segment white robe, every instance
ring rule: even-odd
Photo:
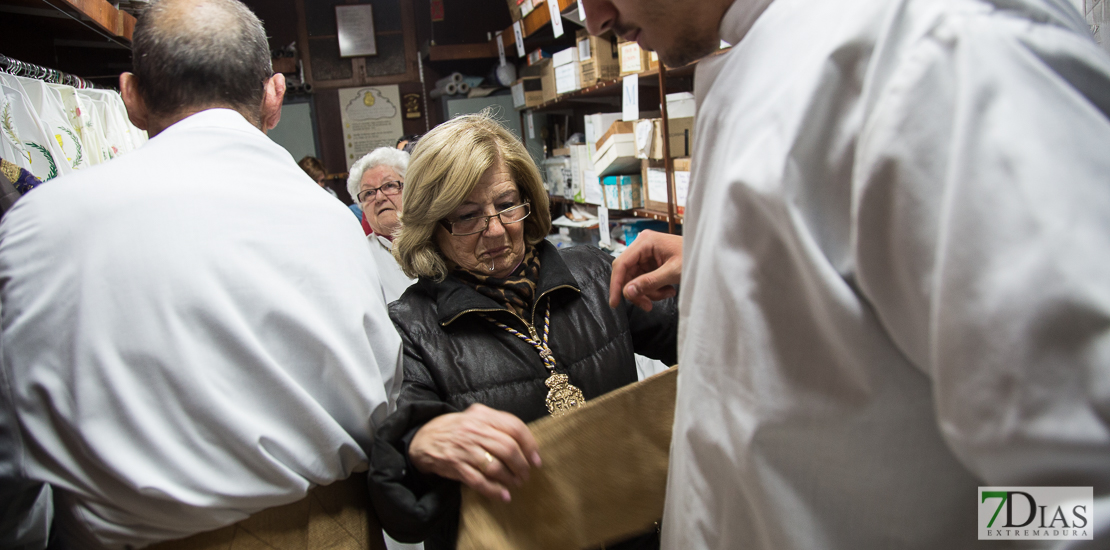
[[[1096,546],[1110,538],[1110,331],[1110,60],[1089,37],[1082,18],[1063,0],[774,0],[736,0],[721,24],[722,38],[736,47],[699,65],[694,88],[698,101],[680,304],[680,379],[663,533],[665,549],[796,549],[977,548],[977,485],[1093,485],[1096,499]]]
[[[286,152],[234,111],[214,108],[179,121],[132,153],[48,183],[23,197],[0,223],[0,298],[2,313],[0,391],[0,478],[15,472],[52,485],[57,506],[54,526],[73,547],[90,547],[80,539],[91,536],[107,547],[140,546],[232,524],[259,510],[300,500],[315,485],[332,483],[366,467],[368,447],[402,381],[400,339],[387,315],[377,269],[358,226],[341,203],[321,191]]]
[[[392,242],[384,237],[373,232],[367,238],[371,251],[378,266],[380,276],[387,303],[397,300],[409,286],[417,280],[406,276],[391,252]]]

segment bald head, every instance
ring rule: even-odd
[[[269,48],[261,22],[248,8],[236,0],[159,0],[142,14],[137,23],[133,37],[133,71],[137,79],[137,87],[149,113],[164,116],[216,107],[233,108],[258,125],[265,84],[272,74]]]

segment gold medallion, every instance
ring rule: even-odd
[[[550,389],[545,401],[550,414],[554,416],[561,416],[572,410],[579,408],[585,401],[584,395],[580,389],[570,383],[567,375],[552,372],[551,376],[544,382]]]

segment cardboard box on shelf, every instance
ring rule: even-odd
[[[685,157],[690,156],[693,148],[693,137],[694,117],[689,117],[677,118],[669,117],[668,122],[669,151],[672,158]]]
[[[641,72],[647,70],[649,62],[647,56],[647,52],[643,51],[636,42],[630,42],[622,41],[618,44],[620,67],[620,76],[624,76]]]
[[[527,54],[527,65],[532,65],[538,62],[542,59],[550,59],[553,55],[551,53],[541,48],[537,48]]]
[[[580,86],[584,88],[595,85],[599,82],[614,80],[620,76],[620,58],[615,38],[610,32],[600,37],[590,35],[586,29],[578,30],[576,35],[580,73]]]
[[[596,152],[596,145],[613,123],[622,119],[622,113],[596,113],[585,116],[585,139],[591,153]]]
[[[555,67],[555,85],[557,94],[561,94],[570,93],[579,90],[581,87],[579,83],[579,64],[576,62],[571,62],[567,64],[561,65]]]
[[[531,108],[539,105],[544,102],[544,95],[543,91],[542,80],[538,75],[534,77],[528,77],[519,79],[511,88],[514,106],[518,110]]]
[[[512,21],[516,22],[522,19],[526,15],[531,12],[533,4],[531,0],[507,0],[508,7]]]
[[[579,82],[578,51],[576,47],[571,47],[557,52],[553,54],[552,58],[555,74],[556,94],[562,94],[572,92],[580,88]]]
[[[641,185],[641,176],[637,174],[629,175],[615,175],[605,177],[602,181],[604,191],[605,205],[608,209],[623,210],[630,210],[634,208],[642,208]]]
[[[550,58],[544,58],[533,65],[525,67],[521,70],[522,79],[531,76],[538,76],[541,81],[541,85],[543,102],[554,101],[557,97],[554,67]]]
[[[696,116],[696,101],[694,95],[688,92],[679,92],[666,95],[668,114],[668,118],[683,118]]]
[[[626,134],[631,137],[634,131],[635,121],[614,120],[609,126],[601,135],[601,137],[597,139],[595,148],[600,153],[605,146],[609,139],[618,134]]]
[[[660,160],[642,160],[642,180],[644,207],[647,210],[666,214],[668,207],[667,180],[664,161]],[[672,162],[672,176],[675,182],[676,214],[683,214],[689,185],[690,165],[690,158],[674,158]]]
[[[578,61],[578,49],[575,47],[571,47],[556,52],[551,56],[555,67],[559,67],[565,65]]]
[[[601,143],[594,160],[595,169],[599,176],[619,174],[629,174],[639,172],[640,160],[636,158],[635,140],[632,133],[619,133],[611,136]]]

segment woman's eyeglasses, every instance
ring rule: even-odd
[[[488,227],[491,218],[498,217],[503,225],[518,223],[522,221],[530,215],[530,203],[525,203],[508,208],[491,215],[485,216],[481,215],[465,216],[457,220],[442,220],[441,222],[452,236],[465,236],[484,232]]]
[[[376,188],[367,189],[359,193],[357,197],[360,204],[369,202],[374,198],[379,191],[386,196],[394,196],[401,192],[403,186],[403,182],[398,180],[393,181],[389,181]]]

